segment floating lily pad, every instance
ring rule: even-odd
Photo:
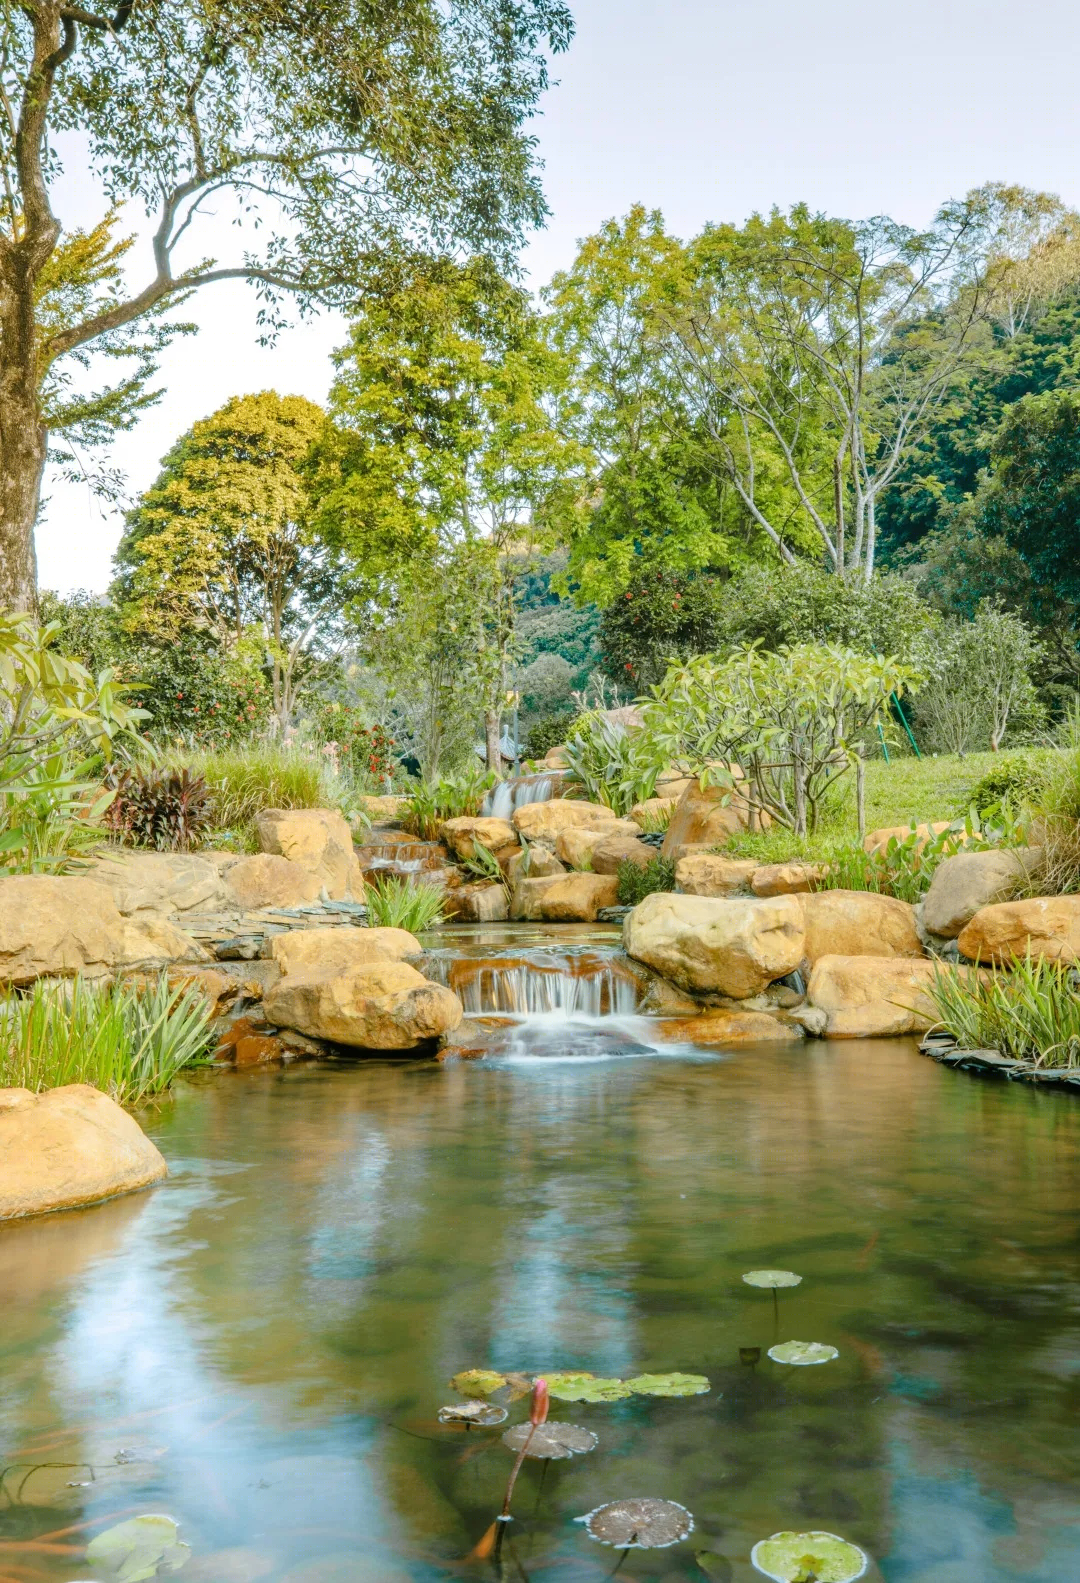
[[[503,1444],[516,1453],[520,1453],[528,1441],[527,1456],[540,1459],[564,1459],[591,1451],[598,1443],[598,1437],[590,1430],[574,1425],[557,1421],[549,1421],[534,1428],[529,1422],[513,1426],[502,1435]]]
[[[550,1372],[540,1376],[546,1380],[550,1394],[564,1400],[576,1400],[576,1395],[567,1394],[594,1382],[597,1376],[587,1371],[575,1371],[571,1372]]]
[[[802,1277],[790,1271],[782,1270],[754,1270],[743,1274],[742,1278],[743,1282],[754,1287],[771,1289],[795,1287],[801,1283]]]
[[[695,1555],[695,1560],[700,1570],[714,1583],[732,1583],[733,1569],[730,1561],[717,1553],[706,1551],[697,1551]]]
[[[190,1547],[178,1541],[178,1525],[167,1515],[148,1514],[125,1521],[106,1530],[91,1541],[87,1550],[87,1560],[107,1571],[119,1583],[137,1583],[160,1575],[178,1572],[191,1555]]]
[[[705,1393],[710,1390],[710,1382],[705,1376],[673,1372],[665,1374],[643,1374],[630,1379],[625,1383],[634,1394],[664,1397],[681,1397]]]
[[[620,1400],[628,1397],[632,1394],[630,1384],[616,1378],[585,1377],[575,1379],[557,1388],[549,1383],[550,1394],[560,1400],[596,1403]]]
[[[804,1533],[780,1532],[754,1546],[750,1559],[756,1569],[775,1583],[850,1583],[864,1575],[868,1564],[868,1556],[862,1550],[842,1538],[826,1532],[813,1531]]]
[[[507,1384],[507,1376],[491,1370],[473,1369],[459,1372],[449,1382],[452,1388],[464,1396],[473,1397],[487,1397]]]
[[[839,1356],[838,1349],[828,1344],[813,1342],[790,1341],[771,1347],[768,1352],[769,1357],[779,1363],[797,1366],[805,1366],[823,1364],[834,1360]]]
[[[601,1543],[623,1549],[634,1548],[666,1548],[688,1537],[693,1530],[694,1521],[690,1512],[679,1504],[655,1498],[635,1498],[605,1504],[578,1520],[584,1523],[590,1537]]]
[[[464,1403],[452,1404],[440,1408],[437,1416],[440,1423],[465,1423],[488,1427],[495,1426],[505,1421],[508,1415],[506,1408],[478,1399],[474,1399]]]

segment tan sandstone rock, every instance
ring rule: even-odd
[[[695,777],[686,787],[680,797],[665,835],[662,852],[665,857],[677,858],[687,846],[721,846],[733,834],[747,827],[748,808],[738,790],[716,784],[703,789]]]
[[[764,1012],[751,1011],[710,1010],[701,1015],[660,1020],[656,1026],[656,1036],[665,1043],[690,1043],[704,1047],[731,1047],[754,1043],[796,1043],[805,1037],[804,1029]]]
[[[803,911],[805,930],[804,961],[811,966],[824,955],[899,957],[922,957],[923,950],[916,928],[914,907],[895,898],[870,892],[835,890],[818,892],[798,898]]]
[[[96,859],[86,876],[108,887],[118,911],[125,915],[144,911],[158,913],[217,910],[229,905],[229,896],[222,872],[222,854],[189,854],[149,852],[110,848]]]
[[[957,943],[961,954],[968,960],[985,963],[1008,963],[1025,957],[1030,950],[1032,956],[1067,962],[1080,961],[1080,895],[1066,895],[997,903],[981,908],[960,932]]]
[[[857,955],[824,955],[815,964],[807,990],[807,1025],[824,1036],[835,1038],[876,1038],[926,1032],[937,1019],[936,1010],[926,991],[936,971],[948,972],[957,971],[934,961]],[[816,1023],[813,1019],[814,1012],[821,1014]]]
[[[167,918],[145,913],[137,919],[120,916],[109,887],[80,876],[17,875],[0,878],[0,983],[26,984],[41,976],[99,976],[121,966],[175,960],[206,960],[207,953]]]
[[[717,899],[659,892],[646,898],[625,918],[624,945],[627,953],[686,990],[716,992],[742,1001],[762,992],[767,985],[793,971],[801,962],[804,946],[804,927],[800,897],[781,897],[770,899]]]
[[[306,809],[302,810],[265,810],[256,820],[260,846],[263,852],[284,857],[300,865],[318,880],[319,889],[325,888],[331,899],[363,899],[364,890],[362,873],[354,850],[351,832],[342,814],[337,809]]]
[[[526,878],[542,878],[566,873],[565,865],[558,859],[552,846],[542,842],[537,842],[512,852],[505,866],[505,871],[512,886]]]
[[[287,974],[264,1000],[264,1014],[269,1023],[295,1029],[309,1036],[357,1048],[376,1050],[404,1050],[435,1040],[457,1027],[463,1015],[460,1001],[450,990],[426,980],[417,970],[403,962],[380,962],[355,966],[341,973]]]
[[[789,894],[807,894],[814,890],[824,871],[823,866],[800,862],[762,865],[756,869],[749,884],[754,895],[764,897]]]
[[[1022,848],[959,853],[944,860],[937,868],[923,902],[923,923],[929,933],[954,939],[981,908],[1009,900],[1037,866],[1042,856],[1040,848]]]
[[[271,937],[269,947],[272,960],[279,965],[283,974],[341,972],[355,966],[387,961],[399,961],[421,953],[422,947],[414,935],[402,929],[387,927],[379,928],[326,927],[294,930]]]
[[[521,837],[531,842],[539,839],[554,846],[560,833],[571,828],[591,830],[607,829],[620,822],[612,810],[603,805],[576,798],[556,798],[545,802],[527,803],[514,811],[512,822]]]
[[[681,793],[681,787],[680,792],[657,796],[636,804],[631,808],[629,817],[643,829],[666,816],[671,818]]]
[[[660,855],[657,848],[642,841],[636,836],[625,835],[605,836],[592,850],[592,871],[598,874],[617,874],[621,863],[628,861],[643,869]]]
[[[607,823],[591,828],[572,826],[559,832],[555,841],[555,853],[568,867],[578,870],[591,869],[595,849],[609,840],[620,837],[638,840],[640,830],[632,821],[619,819],[612,815]]]
[[[734,860],[706,851],[688,853],[677,860],[675,873],[677,886],[681,892],[691,895],[719,898],[731,897],[747,891],[758,864],[753,860]]]
[[[455,917],[465,921],[490,923],[507,921],[509,914],[509,898],[505,886],[497,883],[477,883],[463,886],[454,892],[451,899]]]
[[[491,817],[475,817],[463,816],[446,821],[440,828],[440,837],[459,859],[468,859],[474,856],[477,843],[482,845],[494,854],[518,844],[517,833],[508,821]]]
[[[319,877],[310,869],[279,855],[264,852],[239,858],[225,870],[224,877],[232,903],[244,909],[257,909],[273,907],[293,907],[316,901],[322,889]]]
[[[883,827],[870,832],[864,837],[863,848],[869,854],[884,851],[892,838],[902,845],[911,835],[911,823],[890,827]],[[929,841],[951,828],[949,820],[930,823],[919,823],[916,828],[916,850],[920,851]]]
[[[164,1159],[131,1116],[105,1094],[88,1085],[70,1085],[37,1094],[24,1089],[0,1089],[0,1221],[94,1202],[151,1185],[168,1175]]]
[[[557,876],[519,881],[515,889],[511,907],[511,917],[516,920],[560,922],[595,921],[599,908],[617,905],[618,885],[616,877],[589,873],[573,873]]]
[[[373,825],[393,824],[403,817],[409,802],[408,797],[395,795],[370,795],[359,798],[359,805]]]

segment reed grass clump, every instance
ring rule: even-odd
[[[77,978],[70,981],[38,981],[26,995],[10,989],[0,996],[0,1086],[22,1087],[36,1091],[82,1082],[97,1087],[120,1103],[133,1106],[166,1090],[183,1069],[207,1061],[214,1045],[209,1001],[198,989],[171,989],[165,974],[147,988],[119,982],[97,984]]]
[[[370,921],[374,926],[400,928],[416,935],[443,922],[443,890],[438,886],[422,882],[412,882],[406,877],[385,875],[381,878],[369,880],[366,889],[366,902]]]
[[[232,844],[245,851],[258,850],[255,819],[266,809],[299,809],[343,807],[343,785],[328,762],[313,755],[268,744],[233,750],[208,751],[185,758],[185,766],[205,782],[207,799],[207,823],[214,832],[230,832]]]
[[[1049,1069],[1080,1066],[1080,986],[1075,969],[1068,964],[1030,955],[1007,969],[992,969],[986,974],[947,972],[938,968],[928,989],[942,1029],[954,1038],[961,1049],[992,1049],[1007,1057]]]

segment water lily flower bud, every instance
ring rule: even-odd
[[[549,1408],[549,1399],[547,1381],[540,1378],[535,1381],[532,1394],[530,1410],[530,1423],[536,1427],[546,1422]]]

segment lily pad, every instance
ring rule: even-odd
[[[769,1357],[779,1363],[797,1366],[820,1365],[834,1360],[839,1356],[838,1349],[828,1344],[813,1342],[790,1341],[771,1347],[768,1352]]]
[[[665,1374],[643,1374],[630,1379],[625,1383],[634,1394],[664,1397],[682,1397],[705,1393],[710,1390],[710,1382],[705,1376],[673,1372]]]
[[[754,1287],[771,1289],[795,1287],[801,1283],[802,1277],[790,1271],[766,1269],[747,1272],[742,1275],[743,1282]]]
[[[787,1531],[778,1533],[756,1544],[751,1554],[751,1562],[757,1570],[776,1583],[851,1583],[865,1574],[869,1558],[860,1548],[833,1534],[819,1531],[800,1533]]]
[[[622,1549],[635,1548],[665,1548],[687,1538],[693,1530],[694,1522],[691,1512],[677,1503],[655,1498],[634,1498],[605,1504],[578,1520],[584,1523],[590,1537],[601,1543]]]
[[[528,1441],[527,1456],[545,1460],[564,1459],[591,1451],[598,1443],[598,1437],[590,1430],[574,1425],[553,1420],[534,1427],[528,1422],[513,1426],[502,1435],[503,1444],[516,1453],[520,1453]]]
[[[464,1396],[473,1397],[487,1397],[507,1384],[507,1376],[492,1370],[472,1369],[457,1373],[449,1382],[452,1388]]]
[[[549,1381],[550,1394],[560,1400],[596,1403],[625,1399],[632,1394],[630,1384],[616,1378],[589,1377],[563,1377],[563,1381],[558,1388]]]
[[[474,1424],[485,1427],[495,1426],[505,1421],[508,1415],[506,1408],[478,1399],[474,1399],[464,1403],[451,1404],[440,1408],[437,1416],[440,1423],[461,1423]]]
[[[87,1550],[87,1558],[96,1566],[100,1566],[120,1583],[137,1583],[160,1575],[178,1572],[191,1555],[190,1547],[178,1541],[178,1525],[167,1515],[148,1514],[125,1521],[106,1530],[91,1541]]]

